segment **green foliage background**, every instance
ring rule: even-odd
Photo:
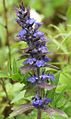
[[[2,87],[3,81],[8,95],[8,97],[13,105],[18,105],[26,102],[26,100],[31,99],[31,96],[29,92],[26,94],[24,93],[27,91],[23,90],[25,85],[26,79],[28,77],[28,73],[23,75],[19,72],[19,67],[21,66],[21,62],[23,62],[17,60],[20,55],[21,54],[17,53],[18,49],[23,47],[27,47],[25,43],[19,43],[15,42],[16,38],[16,35],[20,28],[16,23],[15,18],[16,20],[16,15],[15,10],[16,6],[17,6],[23,1],[23,2],[25,5],[26,6],[30,6],[30,8],[36,10],[36,11],[40,16],[42,15],[44,16],[42,20],[43,24],[42,28],[41,29],[45,34],[49,42],[48,41],[47,46],[50,52],[53,52],[50,57],[52,58],[52,60],[51,64],[58,66],[60,69],[59,71],[48,68],[46,68],[46,71],[51,70],[55,75],[55,82],[54,82],[57,86],[57,87],[54,93],[52,92],[48,93],[50,97],[54,96],[53,101],[51,105],[54,107],[59,108],[65,111],[68,116],[68,118],[67,119],[71,119],[71,2],[70,0],[5,0],[7,9],[8,27],[9,32],[8,36],[9,40],[9,45],[11,46],[6,45],[6,30],[4,26],[5,24],[4,9],[3,4],[3,0],[0,0],[0,119],[5,119],[9,119],[8,117],[6,118],[7,117],[4,118],[5,114],[4,112],[5,112],[9,111],[9,107],[7,111],[8,103],[7,96],[6,98],[6,93],[4,90],[3,85]],[[23,114],[16,117],[16,119],[36,119],[36,110],[26,116],[26,115]],[[42,115],[42,119],[66,119],[58,115],[54,115],[51,117],[47,117],[49,116],[44,113]],[[13,119],[15,118],[10,118]],[[10,56],[9,54],[10,52]],[[26,95],[26,99],[25,98]]]

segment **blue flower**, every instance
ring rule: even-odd
[[[41,72],[37,70],[38,68],[40,71],[40,68],[45,66],[47,62],[51,60],[45,55],[49,52],[48,51],[46,44],[46,38],[44,37],[44,33],[38,30],[41,25],[41,23],[36,22],[35,19],[31,18],[30,15],[30,10],[29,8],[25,9],[26,8],[22,5],[24,4],[21,4],[19,9],[17,9],[17,16],[18,18],[16,19],[17,23],[21,26],[22,29],[19,32],[17,36],[18,36],[20,40],[22,40],[26,42],[28,46],[29,47],[24,50],[23,48],[23,57],[24,55],[29,57],[23,62],[24,67],[25,65],[27,69],[30,65],[35,68],[36,68],[36,70],[35,74],[29,77],[27,80],[29,82],[36,85],[37,87],[39,83],[42,82],[42,83],[46,81],[44,80],[50,80],[48,79],[54,80],[54,75],[52,74],[47,73],[49,74],[47,74],[43,72],[41,74]],[[37,108],[41,108],[45,107],[45,105],[51,102],[51,99],[44,97],[43,98],[41,97],[40,96],[38,91],[37,90],[36,88],[35,93],[36,91],[38,95],[37,95],[33,97],[31,102],[33,106]],[[39,72],[39,77],[38,75]],[[29,65],[26,65],[27,64]]]
[[[54,80],[54,75],[52,74],[46,74],[43,72],[41,76],[40,74],[40,78],[43,80],[48,79]]]
[[[44,37],[39,38],[43,41],[46,41],[46,38]]]
[[[47,98],[46,97],[42,99],[42,98],[37,95],[34,97],[33,97],[31,102],[33,106],[37,108],[40,107],[42,108],[47,104],[51,102],[51,99]]]
[[[21,27],[22,25],[22,23],[18,17],[16,20],[16,21]]]
[[[29,18],[26,22],[26,24],[32,25],[35,21],[35,19],[31,18]]]
[[[46,62],[50,61],[50,58],[46,57],[48,56],[43,56],[43,60]]]
[[[54,75],[52,74],[48,74],[48,78],[54,80]]]
[[[31,77],[30,76],[27,80],[29,81],[27,82],[35,83],[38,79],[39,78],[35,75]]]
[[[37,107],[42,107],[43,105],[43,101],[40,97],[36,96],[32,98],[32,102],[31,102],[34,107],[39,108]]]
[[[38,48],[34,48],[32,51],[32,53],[36,53],[41,52],[43,54],[47,53],[47,48],[44,46],[42,46]],[[50,59],[45,59],[48,57],[44,57],[43,60],[45,60],[45,61]],[[39,45],[39,44],[38,43],[38,45]]]
[[[38,50],[34,48],[32,51],[32,53],[37,53],[38,51]]]
[[[43,53],[47,53],[47,47],[43,46],[42,46],[37,50],[40,51]]]
[[[18,33],[18,35],[17,36],[22,39],[26,33],[27,33],[25,29],[21,29]]]
[[[43,101],[45,105],[51,102],[51,99],[45,97],[43,100]]]
[[[44,35],[44,33],[39,31],[35,31],[33,35],[33,36],[38,38],[39,37],[45,36]]]
[[[23,62],[25,63],[23,64],[28,64],[32,65],[36,60],[37,59],[31,57],[29,58]]]
[[[43,60],[37,60],[35,64],[37,67],[41,67],[45,65],[45,61]]]
[[[35,22],[35,30],[37,30],[42,24],[38,22]]]
[[[40,78],[43,80],[44,80],[48,78],[48,75],[47,74],[43,74],[43,72],[41,76],[40,74]]]

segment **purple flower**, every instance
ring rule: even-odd
[[[27,82],[35,83],[38,79],[39,78],[35,75],[31,77],[30,76],[27,80],[29,81]]]
[[[39,51],[37,49],[33,49],[32,52],[33,53],[37,53]]]
[[[52,74],[48,74],[48,78],[54,80],[54,75]]]
[[[25,29],[21,29],[18,33],[18,35],[17,36],[22,39],[26,33],[27,33]]]
[[[44,33],[39,31],[35,31],[37,32],[34,32],[33,36],[36,37],[40,37],[44,36]]]
[[[51,99],[47,98],[46,97],[42,99],[42,98],[36,95],[37,96],[33,97],[31,102],[33,106],[37,108],[40,107],[42,108],[47,104],[51,102]]]
[[[45,61],[43,60],[37,60],[35,64],[37,67],[41,67],[45,65]]]
[[[43,56],[43,60],[46,62],[50,61],[50,58],[46,57],[48,56]]]
[[[37,30],[42,24],[43,23],[36,22],[35,25],[35,30]]]
[[[46,74],[43,72],[41,76],[40,74],[40,78],[43,80],[48,79],[54,80],[54,75],[52,74]]]
[[[46,41],[46,38],[45,37],[41,37],[42,42],[43,41]]]
[[[51,99],[45,97],[43,100],[43,101],[45,105],[51,102]]]
[[[44,80],[48,78],[48,75],[47,74],[44,74],[40,75],[40,77],[43,81]]]
[[[37,48],[39,48],[43,46],[46,47],[45,45],[45,41],[37,40],[38,41],[34,42],[34,46]]]
[[[41,82],[43,83],[47,78],[47,80],[49,79],[54,80],[54,75],[52,74],[46,74],[43,72],[42,73],[39,71],[42,71],[40,68],[45,66],[46,63],[49,63],[47,62],[51,60],[45,55],[49,52],[48,51],[46,44],[46,38],[44,37],[44,33],[38,30],[41,25],[41,23],[36,22],[35,19],[31,18],[30,15],[30,10],[29,8],[25,9],[25,8],[22,3],[19,8],[20,9],[15,10],[17,11],[17,20],[16,18],[17,23],[21,26],[22,29],[19,32],[17,36],[18,36],[20,40],[22,40],[26,42],[28,46],[28,48],[24,49],[23,48],[23,52],[22,50],[23,54],[22,56],[28,57],[23,63],[24,66],[26,66],[26,68],[28,71],[30,64],[32,68],[33,66],[36,70],[35,74],[31,76],[27,79],[27,81],[37,86],[39,86],[37,85]],[[51,101],[51,99],[44,97],[42,99],[41,95],[42,94],[38,95],[37,95],[33,97],[31,102],[34,107],[39,108],[44,108],[46,104],[50,103]],[[38,92],[36,88],[35,92],[38,94],[40,93]],[[27,64],[29,64],[29,65],[25,65]],[[40,90],[41,92],[41,87]]]
[[[26,24],[32,25],[35,21],[33,18],[29,18],[26,22]]]
[[[35,58],[30,58],[32,57],[28,58],[28,59],[24,61],[24,64],[28,64],[32,65],[36,60]]]
[[[34,107],[39,108],[37,107],[42,107],[43,103],[43,101],[40,97],[36,96],[32,98],[32,102],[31,102]]]
[[[42,52],[43,53],[47,53],[47,47],[43,46],[41,46],[38,50]]]

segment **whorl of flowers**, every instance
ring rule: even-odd
[[[28,77],[27,81],[30,83],[35,84],[35,85],[38,84],[37,89],[39,87],[39,90],[40,90],[40,87],[45,88],[45,87],[41,86],[40,87],[39,86],[41,83],[44,84],[46,82],[50,80],[54,80],[54,75],[53,74],[47,74],[44,71],[43,72],[40,72],[40,68],[45,67],[46,63],[48,63],[48,61],[50,61],[50,59],[47,57],[48,50],[46,45],[46,38],[44,37],[44,33],[38,30],[40,26],[43,24],[36,22],[36,20],[33,18],[30,17],[30,9],[29,8],[25,8],[23,5],[20,5],[20,8],[16,10],[17,11],[17,19],[16,19],[17,23],[21,26],[21,30],[18,32],[17,36],[19,41],[23,41],[27,43],[28,47],[22,50],[24,50],[24,54],[25,54],[25,56],[27,56],[27,59],[23,63],[24,66],[27,66],[27,67],[30,66],[36,68],[37,72],[35,72],[34,74],[32,74],[32,76]],[[42,95],[40,94],[41,91],[37,91],[37,93],[35,94],[35,96],[32,98],[31,104],[35,107],[37,107],[37,108],[39,107],[41,108],[44,107],[45,105],[52,101],[51,100],[45,97],[42,97]]]

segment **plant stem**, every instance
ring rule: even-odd
[[[9,33],[8,26],[8,22],[7,9],[5,0],[3,0],[4,15],[5,24],[6,34],[6,43],[5,43],[7,47],[8,45],[9,53],[9,59],[10,71],[10,76],[11,74],[11,50],[9,40]]]
[[[40,76],[39,78],[40,74],[40,70],[41,69],[37,68],[37,72],[38,80],[40,80]],[[37,85],[37,93],[40,97],[40,91],[41,93],[40,89],[41,90]]]
[[[41,119],[41,110],[39,109],[38,108],[37,119]]]
[[[12,106],[9,98],[8,95],[5,85],[5,83],[3,79],[2,78],[0,84],[1,84],[4,91],[6,95],[7,101],[8,99],[8,103],[11,107]],[[16,119],[16,116],[13,118]],[[6,119],[6,117],[3,118]]]
[[[7,11],[6,4],[5,0],[3,0],[3,2],[4,14],[5,23],[6,35],[6,45],[9,46],[9,42],[8,31],[8,24]]]
[[[41,119],[41,110],[39,108],[37,114],[37,119]],[[37,72],[38,80],[40,80],[40,68],[37,68]],[[38,86],[37,89],[38,87],[37,93],[40,97],[41,95],[41,90]]]
[[[7,91],[5,85],[5,83],[3,79],[1,79],[2,84],[1,82],[1,84],[4,91],[6,95],[6,97],[9,102],[10,105],[10,102]]]

